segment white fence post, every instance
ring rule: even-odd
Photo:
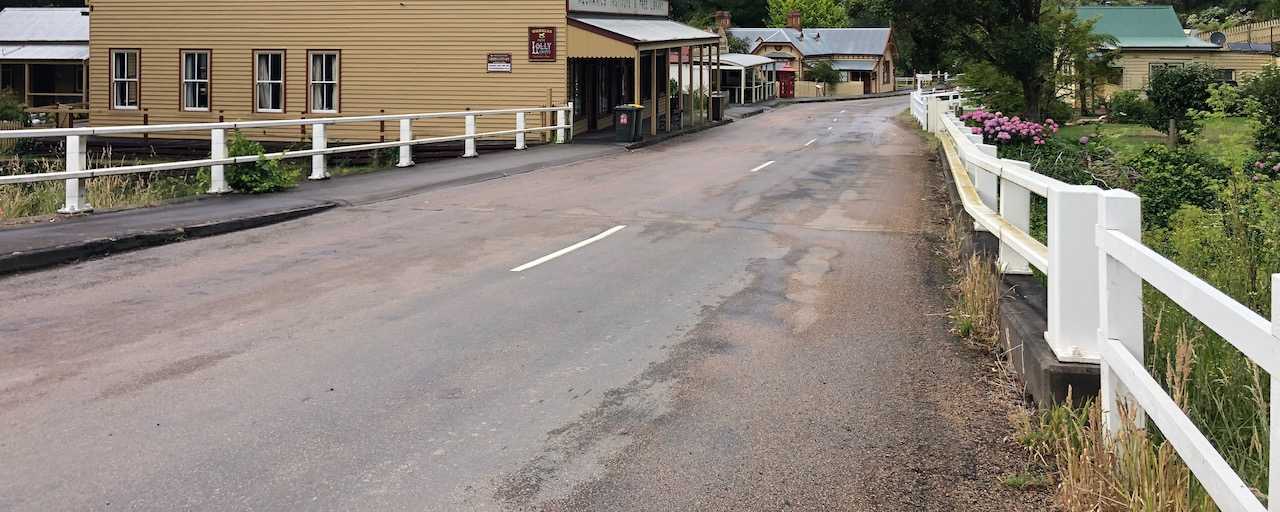
[[[327,167],[327,155],[321,154],[312,156],[312,169],[309,180],[323,180],[329,178]],[[327,149],[326,125],[322,123],[312,124],[312,150],[318,150]]]
[[[412,156],[412,145],[409,143],[413,140],[412,125],[412,119],[407,118],[399,120],[399,139],[402,144],[399,148],[399,160],[396,167],[409,167],[415,165]]]
[[[518,112],[516,115],[516,141],[514,149],[519,150],[527,149],[525,129],[526,130],[526,112]]]
[[[1096,346],[1099,326],[1097,299],[1099,295],[1098,259],[1090,253],[1095,246],[1099,188],[1094,186],[1057,185],[1049,188],[1048,201],[1048,325],[1047,342],[1061,361],[1088,362],[1096,361],[1098,354]]]
[[[208,192],[210,194],[218,194],[227,193],[232,191],[227,183],[225,173],[225,165],[220,164],[210,166],[211,183]],[[226,136],[225,129],[211,129],[210,144],[211,142],[211,159],[222,159],[227,157]]]
[[[1141,214],[1139,197],[1125,190],[1110,190],[1096,194],[1097,222],[1094,230],[1099,289],[1098,302],[1099,322],[1098,343],[1120,343],[1140,364],[1144,358],[1144,338],[1142,300],[1142,280],[1136,273],[1101,249],[1101,239],[1107,230],[1116,231],[1136,240],[1141,240]],[[1145,415],[1124,389],[1118,376],[1113,373],[1107,360],[1103,358],[1101,362],[1101,393],[1104,429],[1110,436],[1119,433],[1124,425],[1120,404],[1126,401],[1133,407],[1134,421],[1137,428],[1145,428]]]
[[[1002,178],[1000,182],[999,209],[999,214],[1015,227],[1025,233],[1031,233],[1030,224],[1031,192],[1011,181]],[[1002,240],[1000,244],[999,255],[999,266],[1005,274],[1031,274],[1030,266],[1027,259]],[[1029,163],[1013,160],[1001,160],[1002,165],[1014,166],[1031,172]]]
[[[87,201],[87,190],[82,179],[65,179],[65,201],[63,207],[57,211],[64,214],[84,213],[92,211],[92,206]],[[87,147],[87,136],[71,135],[66,137],[65,171],[70,172],[86,170],[88,154]]]
[[[1268,508],[1270,512],[1280,512],[1280,375],[1274,373],[1270,374],[1269,430],[1269,469],[1268,492]],[[1271,328],[1272,335],[1280,343],[1280,274],[1272,274]]]
[[[478,156],[476,149],[476,141],[475,137],[476,131],[476,120],[475,115],[470,114],[465,116],[465,130],[466,138],[464,144],[464,158],[469,158]]]
[[[556,111],[556,122],[558,127],[556,131],[556,143],[563,144],[568,142],[566,135],[566,131],[563,127],[566,123],[566,110],[562,109]]]
[[[976,164],[966,162],[970,177],[983,204],[994,211],[998,211],[999,207],[998,197],[999,191],[999,176]],[[972,134],[968,135],[978,149],[989,156],[996,157],[998,150],[996,146],[983,144],[981,135]],[[975,231],[984,232],[988,231],[986,227],[975,221],[974,226]]]

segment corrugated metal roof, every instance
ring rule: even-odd
[[[21,60],[25,61],[44,60],[76,60],[83,61],[89,58],[89,45],[65,44],[32,44],[30,45],[0,45],[0,61],[10,61]]]
[[[0,10],[0,41],[8,43],[25,42],[89,42],[89,16],[81,13],[87,13],[89,9],[79,8],[18,8],[11,7]]]
[[[1093,32],[1114,36],[1118,48],[1160,48],[1215,49],[1219,47],[1200,39],[1186,35],[1174,9],[1167,5],[1145,5],[1141,6],[1079,6],[1076,11],[1080,20],[1096,19]]]
[[[788,43],[796,47],[804,56],[825,55],[884,55],[887,50],[891,33],[890,28],[806,28],[802,31],[788,28],[729,28],[729,35],[745,40],[755,48],[757,44]]]
[[[718,39],[718,35],[664,18],[626,17],[602,15],[571,14],[568,19],[620,36],[637,44],[692,40]]]
[[[1273,53],[1273,45],[1269,43],[1257,43],[1241,42],[1239,43],[1228,43],[1228,48],[1232,51],[1250,53]]]
[[[775,63],[773,59],[767,57],[750,54],[730,53],[720,55],[720,61],[725,64],[741,67],[753,67]]]
[[[872,71],[875,69],[876,61],[842,60],[833,60],[829,61],[834,69],[845,71]]]

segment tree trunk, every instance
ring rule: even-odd
[[[1025,119],[1038,122],[1042,120],[1041,103],[1043,83],[1033,79],[1021,81],[1023,91],[1025,108]]]
[[[1167,144],[1170,149],[1174,149],[1177,147],[1179,139],[1179,132],[1177,126],[1177,121],[1174,119],[1168,119],[1167,137],[1168,136]]]

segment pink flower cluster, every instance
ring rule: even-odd
[[[973,134],[982,134],[986,142],[996,144],[1010,144],[1028,142],[1037,145],[1043,145],[1049,135],[1059,132],[1059,126],[1053,119],[1046,119],[1043,124],[1021,119],[1017,116],[1007,117],[1000,112],[993,113],[980,109],[960,115],[960,120],[970,127]]]

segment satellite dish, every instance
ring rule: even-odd
[[[1220,47],[1225,46],[1227,42],[1227,35],[1222,32],[1216,31],[1210,34],[1210,42]]]

